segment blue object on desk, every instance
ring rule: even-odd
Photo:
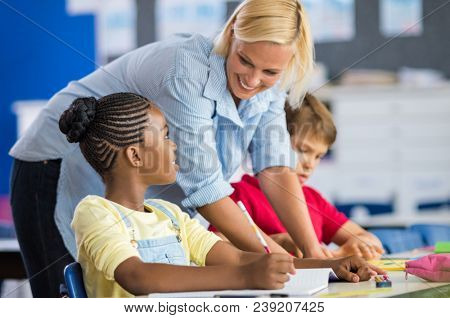
[[[424,246],[424,241],[423,243],[422,236],[418,232],[407,229],[389,229],[382,228],[378,229],[372,229],[369,231],[378,237],[382,243],[384,248],[388,254],[397,253],[422,247]]]
[[[411,230],[420,233],[425,244],[429,246],[433,246],[439,241],[450,241],[450,226],[446,225],[419,224],[417,224],[410,227]]]
[[[82,272],[82,269],[79,263],[73,262],[65,267],[64,272],[64,277],[67,288],[68,294],[70,298],[87,298],[87,295],[85,289]]]

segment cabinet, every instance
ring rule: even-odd
[[[425,88],[395,86],[377,87],[325,87],[315,93],[320,99],[329,105],[334,117],[338,132],[336,143],[333,147],[333,155],[319,166],[310,181],[311,185],[321,190],[327,198],[338,204],[361,206],[365,204],[379,204],[392,206],[391,219],[406,223],[425,216],[434,216],[446,223],[450,222],[450,83],[439,87]],[[368,217],[359,208],[359,221],[370,225],[377,217]]]

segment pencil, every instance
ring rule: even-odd
[[[255,232],[256,235],[258,239],[264,248],[265,252],[269,254],[271,253],[267,243],[262,235],[258,229],[256,225],[250,215],[242,202],[243,201],[238,201],[237,203],[240,208],[243,212],[247,219],[250,224]]]

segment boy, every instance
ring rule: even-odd
[[[319,241],[328,244],[332,242],[340,246],[336,251],[330,251],[329,256],[338,257],[350,255],[355,255],[370,259],[379,258],[383,252],[382,245],[378,238],[347,218],[344,214],[340,212],[314,189],[305,185],[306,182],[336,139],[336,129],[331,114],[323,104],[311,94],[307,94],[301,106],[297,109],[292,109],[289,105],[285,106],[287,123],[293,149],[298,153],[299,160],[296,170],[300,183],[301,183],[313,226]],[[240,182],[232,184],[235,190],[231,197],[235,201],[242,201],[257,225],[267,234],[279,244],[294,255],[301,256],[301,252],[295,244],[261,190],[257,179],[245,174]],[[215,231],[214,226],[209,229]]]

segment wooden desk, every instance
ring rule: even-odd
[[[0,239],[0,279],[23,279],[27,278],[26,273],[21,256],[19,245],[16,239]]]

